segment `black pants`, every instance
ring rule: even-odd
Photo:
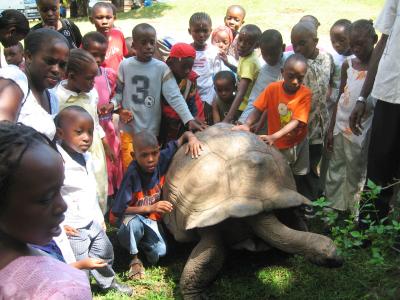
[[[399,179],[400,175],[400,104],[393,104],[378,100],[375,107],[371,130],[370,143],[369,147],[367,171],[367,178],[373,181],[374,183],[383,187],[387,186],[393,182],[395,178]],[[387,216],[390,209],[390,202],[393,196],[394,188],[387,188],[382,191],[375,203],[376,209],[379,211],[377,216],[379,219]]]
[[[320,182],[320,178],[318,170],[318,166],[321,160],[322,155],[323,145],[321,144],[309,144],[309,151],[310,169],[308,174],[301,176],[295,176],[296,183],[298,192],[307,198],[313,201],[317,199],[321,195]]]

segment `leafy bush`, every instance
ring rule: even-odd
[[[384,264],[386,255],[391,249],[400,252],[395,246],[399,242],[400,232],[400,224],[398,221],[398,212],[392,212],[388,217],[378,220],[376,217],[375,201],[383,189],[368,179],[367,188],[361,195],[363,200],[357,209],[357,213],[344,213],[331,209],[329,201],[323,196],[313,203],[316,214],[322,222],[324,227],[329,230],[331,236],[338,248],[339,254],[346,258],[355,255],[354,249],[366,246],[371,246],[371,257],[369,262],[373,264]],[[359,214],[363,216],[359,222]]]

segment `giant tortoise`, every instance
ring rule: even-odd
[[[192,159],[184,153],[183,147],[175,155],[168,170],[162,196],[174,205],[173,212],[164,216],[164,222],[177,241],[200,240],[191,253],[182,273],[180,284],[182,293],[185,299],[202,299],[205,290],[215,277],[222,266],[226,247],[240,247],[252,250],[266,249],[264,246],[274,247],[286,252],[303,255],[315,264],[329,266],[338,266],[342,264],[332,240],[325,236],[305,231],[306,227],[295,212],[295,208],[310,204],[309,200],[297,193],[294,180],[289,166],[278,150],[265,144],[254,134],[242,131],[232,131],[232,125],[219,123],[195,135],[205,145],[199,159]]]

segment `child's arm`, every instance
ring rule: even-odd
[[[227,68],[228,67],[232,72],[236,73],[237,71],[237,66],[234,65],[229,62],[228,57],[226,53],[220,53],[218,54],[221,59]]]
[[[251,131],[255,133],[256,133],[261,130],[264,126],[267,120],[267,111],[264,111],[258,121],[251,127]]]
[[[132,112],[122,107],[123,94],[124,86],[123,75],[124,61],[122,61],[119,68],[118,73],[118,77],[116,86],[115,90],[115,94],[111,101],[113,104],[114,102],[114,107],[115,111],[119,114],[120,120],[121,122],[126,124],[132,121],[133,117],[133,116]]]
[[[233,127],[232,130],[239,130],[250,131],[254,124],[256,124],[260,118],[262,114],[262,111],[258,110],[258,108],[254,107],[254,109],[246,120],[244,124],[238,125]]]
[[[192,158],[198,158],[198,157],[203,149],[201,148],[203,147],[201,143],[193,133],[189,131],[186,131],[177,141],[177,146],[179,147],[185,143],[187,142],[187,147],[185,153],[186,154],[190,153]]]
[[[246,93],[246,92],[252,81],[251,79],[245,78],[241,78],[238,85],[237,93],[228,113],[222,122],[231,123],[234,118],[235,114],[239,107]]]
[[[214,101],[212,103],[212,113],[214,124],[217,123],[221,122],[221,121],[218,108],[217,102],[214,98]]]
[[[338,96],[334,107],[333,110],[330,122],[328,129],[327,136],[326,144],[326,148],[329,152],[333,150],[333,133],[336,121],[336,117],[338,105],[339,100],[344,91],[347,81],[347,71],[349,67],[347,60],[342,64],[341,73],[341,79]]]
[[[107,262],[101,259],[89,257],[69,264],[73,267],[82,270],[88,270],[99,269],[104,267],[107,266]]]
[[[278,131],[271,135],[260,135],[259,137],[265,142],[270,145],[273,145],[276,140],[284,136],[292,131],[298,127],[302,122],[301,122],[298,120],[293,119],[291,121]]]
[[[169,202],[167,201],[161,200],[151,205],[143,206],[131,206],[126,208],[125,213],[126,214],[134,214],[147,215],[152,213],[163,214],[171,212],[173,209],[173,205]]]
[[[105,137],[101,138],[105,154],[110,160],[113,164],[114,163],[116,159],[115,160],[115,155],[113,151],[107,141]]]

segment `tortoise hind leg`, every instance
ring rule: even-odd
[[[181,275],[180,284],[181,291],[185,300],[196,300],[207,299],[205,291],[215,278],[222,267],[225,256],[225,251],[222,239],[215,227],[204,229],[199,229],[199,233],[201,237],[200,241],[192,251]]]
[[[337,255],[335,246],[332,240],[325,236],[309,232],[298,231],[290,228],[280,222],[276,216],[273,213],[269,214],[262,214],[247,218],[247,221],[253,229],[256,235],[261,238],[270,245],[285,252],[295,254],[301,254],[315,264],[330,267],[337,267],[342,265],[342,259]]]

